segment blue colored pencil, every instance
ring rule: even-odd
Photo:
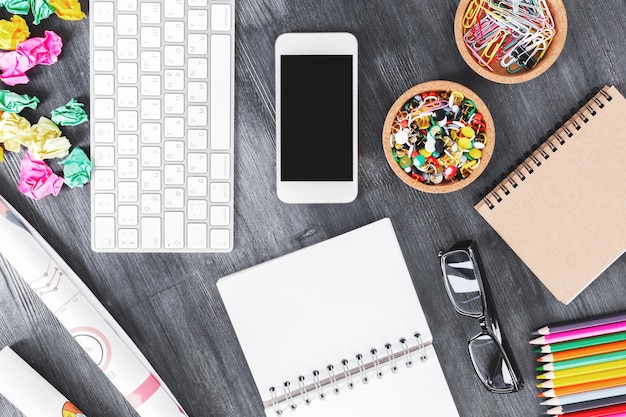
[[[611,397],[617,396],[626,395],[626,385],[619,386],[574,394],[551,398],[542,402],[541,405],[552,406],[566,405],[576,403]]]

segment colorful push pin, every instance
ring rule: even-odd
[[[472,126],[476,131],[483,132],[486,130],[486,123],[485,123],[483,115],[480,113],[475,113],[472,119],[471,124]]]
[[[399,166],[405,171],[410,172],[410,167],[412,163],[411,159],[408,156],[404,155],[406,156],[402,156],[398,161]],[[408,171],[407,170],[408,167]]]
[[[434,112],[432,116],[434,123],[440,126],[444,126],[447,124],[447,120],[446,113],[444,109],[439,109]]]
[[[482,156],[482,151],[474,147],[469,152],[469,156],[474,159],[480,159]]]
[[[415,167],[419,167],[424,165],[426,161],[426,157],[422,155],[417,155],[413,160],[413,164]]]
[[[430,117],[428,116],[418,116],[415,120],[419,129],[426,130],[424,129],[429,129],[431,125]]]
[[[446,167],[444,171],[444,175],[445,179],[449,181],[453,180],[456,176],[458,172],[458,167],[454,165],[453,165]]]
[[[434,139],[428,139],[425,144],[425,150],[431,154],[436,151],[436,140]]]
[[[394,135],[394,139],[396,143],[396,144],[403,145],[407,143],[408,141],[408,132],[404,129],[399,131]]]
[[[467,122],[475,112],[476,111],[476,107],[475,103],[471,100],[467,99],[464,99],[460,107],[460,113],[459,111],[460,120]]]
[[[466,138],[470,140],[473,140],[476,134],[475,130],[471,127],[469,126],[468,126],[461,128],[459,133],[461,138]]]

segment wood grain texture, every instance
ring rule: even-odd
[[[567,307],[558,303],[474,209],[473,205],[591,90],[611,83],[626,94],[625,1],[602,4],[581,0],[566,1],[569,29],[563,52],[553,66],[538,78],[518,85],[499,85],[481,78],[465,64],[456,47],[452,28],[457,0],[374,0],[363,2],[352,0],[238,0],[236,15],[236,131],[235,250],[229,254],[101,254],[91,252],[89,233],[89,186],[82,189],[63,189],[59,196],[33,202],[16,191],[20,157],[9,154],[0,166],[0,192],[52,245],[108,309],[144,353],[192,417],[263,416],[259,398],[215,285],[220,277],[310,245],[384,217],[391,218],[435,339],[440,342],[438,353],[462,417],[526,417],[543,413],[534,384],[534,355],[527,343],[530,331],[547,323],[626,310],[626,256],[621,257]],[[350,31],[358,37],[360,54],[359,197],[348,205],[284,205],[275,196],[275,133],[273,45],[277,35],[289,31]],[[487,169],[472,185],[444,196],[422,193],[403,184],[387,165],[380,142],[383,122],[391,104],[409,87],[433,79],[447,79],[468,86],[484,100],[493,114],[497,137],[496,149]],[[0,264],[0,346],[9,345],[89,416],[136,415],[133,410],[4,260]],[[502,326],[528,387],[520,393],[508,395],[489,394],[476,378],[467,355],[467,340],[479,331],[477,323],[457,315],[447,300],[438,266],[437,251],[469,237],[477,242]],[[32,122],[74,97],[88,106],[88,21],[64,22],[53,16],[30,30],[39,37],[45,28],[59,32],[65,44],[58,64],[30,70],[31,83],[10,90],[39,96],[40,108],[22,112]],[[607,167],[587,167],[581,154],[581,171],[571,175],[597,175],[599,180],[621,181],[621,161],[611,161],[611,149],[589,148],[589,152],[607,153]],[[89,150],[88,126],[62,128],[73,145]],[[10,404],[0,397],[0,417],[20,415]]]

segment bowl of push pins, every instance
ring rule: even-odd
[[[450,81],[436,80],[414,86],[399,97],[391,107],[385,121],[383,131],[383,147],[386,158],[392,170],[406,184],[416,189],[431,193],[445,193],[458,190],[468,185],[476,179],[486,167],[493,153],[495,142],[495,130],[492,117],[484,102],[473,91],[462,85]]]
[[[563,2],[558,0],[461,0],[456,12],[454,24],[455,39],[459,51],[466,63],[477,73],[488,80],[505,84],[521,83],[532,79],[542,74],[556,61],[564,46],[567,33],[567,17]]]

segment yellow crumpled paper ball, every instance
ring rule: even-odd
[[[15,113],[5,112],[0,117],[0,143],[2,143],[6,151],[16,152],[20,152],[20,145],[31,141],[36,137],[31,130],[31,124],[24,118]]]
[[[0,49],[7,50],[15,50],[18,43],[19,43],[27,39],[30,35],[29,27],[24,19],[18,15],[14,15],[9,21],[4,19],[0,20]]]

